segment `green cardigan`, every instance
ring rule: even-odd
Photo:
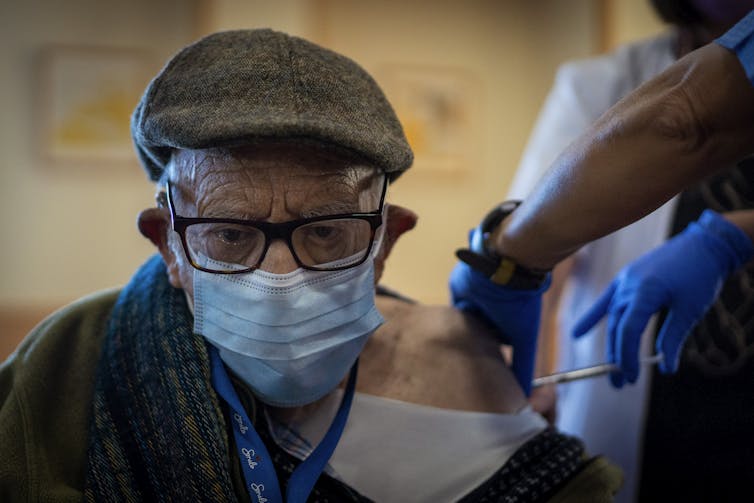
[[[109,291],[85,298],[54,313],[34,329],[0,368],[0,452],[3,460],[0,464],[0,501],[82,501],[86,466],[87,441],[95,374],[110,312],[119,292]]]

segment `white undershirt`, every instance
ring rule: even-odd
[[[418,405],[356,392],[345,429],[329,464],[329,472],[365,496],[378,502],[426,502],[454,501],[469,493],[500,469],[519,447],[546,428],[546,421],[528,407],[516,414],[501,414],[458,411]],[[286,425],[315,447],[330,425],[340,402],[342,392],[338,390],[325,399],[325,403],[304,420]]]

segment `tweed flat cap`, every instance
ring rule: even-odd
[[[212,34],[184,48],[174,56],[148,86],[132,116],[131,132],[140,159],[151,179],[158,180],[170,158],[173,148],[196,149],[241,145],[267,139],[288,139],[320,142],[355,153],[395,177],[410,167],[413,155],[395,113],[377,84],[366,71],[350,59],[302,39],[267,29],[229,31]]]

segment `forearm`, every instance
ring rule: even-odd
[[[679,191],[718,168],[723,168],[751,153],[754,145],[754,90],[734,54],[716,44],[712,44],[690,54],[616,104],[558,158],[549,172],[531,195],[494,233],[493,242],[499,252],[531,267],[549,268],[587,242],[602,236],[638,219],[657,208]]]

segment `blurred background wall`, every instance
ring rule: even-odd
[[[371,1],[335,0],[131,0],[124,2],[88,0],[27,0],[0,4],[0,260],[0,358],[4,358],[21,336],[47,313],[89,292],[124,284],[138,265],[155,250],[135,229],[136,214],[152,204],[154,191],[123,137],[129,114],[145,85],[171,54],[197,37],[216,30],[266,26],[308,38],[353,58],[375,76],[395,105],[416,153],[416,164],[390,191],[389,200],[416,210],[420,217],[418,227],[400,241],[389,261],[384,283],[424,302],[447,303],[446,280],[454,262],[453,250],[465,243],[466,231],[505,195],[526,140],[559,63],[609,50],[620,43],[655,33],[662,29],[645,0],[630,0],[391,0]],[[100,122],[85,123],[85,114],[94,114]]]

